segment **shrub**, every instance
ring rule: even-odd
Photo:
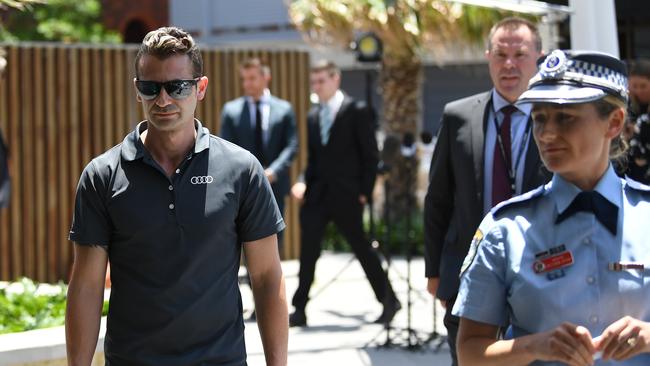
[[[67,286],[62,283],[44,286],[27,278],[23,278],[0,289],[0,334],[26,331],[63,325],[65,321],[65,314]],[[105,301],[103,307],[103,315],[107,314],[108,301]]]
[[[410,243],[413,243],[413,251],[411,254],[415,256],[423,254],[424,230],[423,218],[421,213],[414,212],[410,225],[410,229],[407,234],[407,225],[406,218],[402,218],[389,226],[385,224],[384,220],[375,218],[375,233],[374,238],[370,230],[370,221],[367,216],[363,218],[366,235],[370,240],[375,239],[380,243],[380,250],[384,251],[388,248],[390,255],[406,255],[410,249]],[[336,227],[333,223],[329,223],[326,228],[323,243],[323,249],[341,252],[350,252],[351,248],[343,236],[338,231]]]

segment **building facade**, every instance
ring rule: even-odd
[[[365,100],[369,74],[371,82],[376,78],[376,66],[358,63],[353,52],[349,50],[321,48],[306,44],[299,33],[291,25],[285,0],[102,0],[104,24],[109,28],[119,31],[128,43],[139,43],[147,32],[164,25],[175,25],[188,30],[200,44],[211,47],[261,49],[299,49],[309,51],[312,59],[329,58],[340,64],[344,72],[342,88],[352,95]],[[491,85],[481,47],[463,51],[444,60],[429,62],[425,68],[425,82],[423,90],[423,116],[422,129],[433,133],[437,131],[440,114],[445,103],[454,99],[487,89]],[[615,0],[621,58],[626,59],[641,57],[650,57],[650,2],[631,0]],[[559,23],[553,34],[553,40],[545,39],[545,48],[570,48],[569,18]],[[381,111],[381,99],[374,84],[370,87],[372,104]],[[555,5],[569,5],[569,0],[547,0],[546,2]]]

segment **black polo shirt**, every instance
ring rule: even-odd
[[[112,287],[105,343],[106,365],[242,365],[246,363],[241,299],[237,278],[242,242],[260,239],[281,231],[285,226],[259,161],[246,150],[213,135],[196,120],[198,134],[193,152],[181,164],[170,179],[153,159],[140,140],[140,134],[148,127],[144,121],[118,145],[91,161],[82,173],[78,187],[73,221],[69,239],[81,245],[101,245],[107,249],[111,266]]]

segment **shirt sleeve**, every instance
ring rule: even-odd
[[[86,167],[82,173],[77,188],[72,226],[69,233],[69,240],[73,241],[81,245],[99,245],[106,248],[108,247],[110,240],[111,225],[106,206],[105,198],[106,186],[104,181],[97,170],[93,160]]]
[[[283,220],[275,199],[270,185],[264,173],[263,168],[257,160],[252,158],[246,181],[243,186],[243,190],[237,222],[238,236],[242,242],[247,242],[261,239],[279,232],[285,228],[285,224]]]
[[[472,258],[468,257],[472,254],[472,248],[465,261],[471,261],[466,269],[461,275],[461,283],[458,296],[452,311],[453,315],[470,319],[479,322],[500,326],[505,326],[509,323],[507,312],[507,287],[505,277],[507,263],[504,243],[506,238],[504,226],[498,222],[487,230],[485,236],[479,230],[475,236],[476,243],[471,244],[476,247]],[[477,241],[477,235],[482,237]]]

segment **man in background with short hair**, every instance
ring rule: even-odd
[[[270,67],[257,58],[251,58],[241,63],[239,71],[244,96],[228,102],[223,107],[221,118],[220,136],[225,139],[236,144],[249,151],[258,158],[270,183],[280,211],[284,217],[284,208],[285,198],[290,188],[290,168],[298,148],[295,115],[290,103],[272,95],[268,87],[271,77]],[[282,253],[282,231],[277,236]]]
[[[459,275],[472,238],[485,214],[495,205],[511,197],[528,191],[548,181],[551,175],[542,165],[536,145],[532,139],[530,115],[531,105],[517,105],[517,99],[527,89],[529,80],[537,71],[536,61],[542,54],[542,43],[537,27],[528,20],[513,17],[504,19],[493,26],[488,37],[486,56],[493,88],[489,91],[451,102],[445,105],[440,128],[430,167],[430,182],[424,205],[425,243],[425,275],[428,279],[428,291],[446,306],[445,324],[453,365],[457,364],[455,345],[459,319],[450,313],[459,290]]]
[[[363,230],[362,213],[372,193],[377,172],[378,154],[373,115],[366,104],[343,93],[340,89],[340,70],[332,61],[320,61],[312,67],[310,77],[312,90],[319,98],[319,103],[309,111],[307,119],[308,160],[303,182],[296,183],[292,188],[292,195],[303,203],[300,212],[301,242],[299,284],[292,300],[295,310],[290,317],[290,326],[307,326],[306,308],[326,226],[332,221],[351,247],[362,267],[378,301],[383,304],[383,311],[374,323],[390,323],[401,306],[383,269],[377,253],[373,249]]]

